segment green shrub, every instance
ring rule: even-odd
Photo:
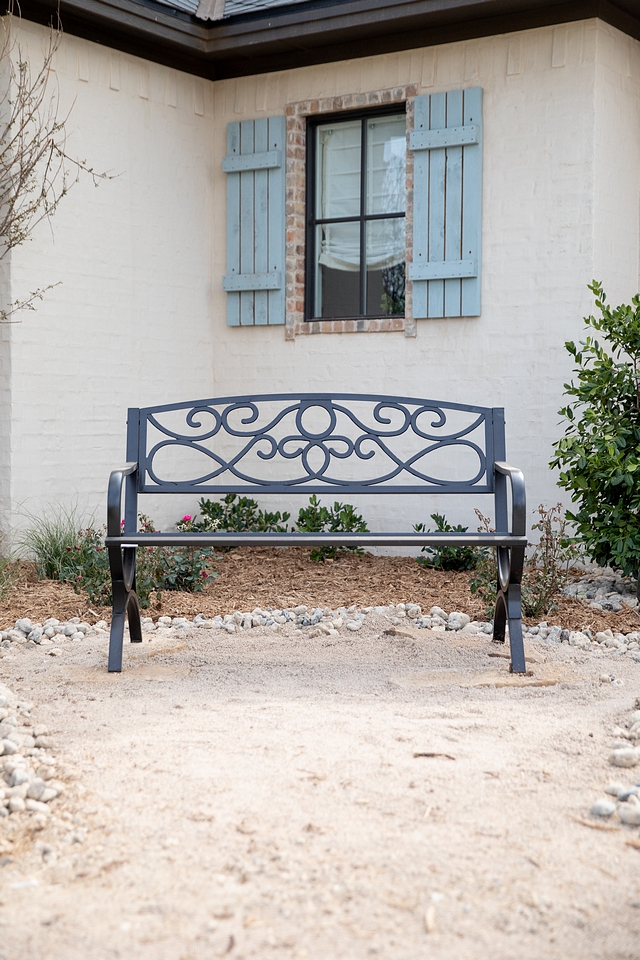
[[[434,547],[424,546],[421,551],[424,555],[416,558],[420,565],[430,568],[448,571],[462,571],[474,569],[477,563],[477,548],[466,546],[438,546]],[[435,523],[437,532],[465,532],[469,529],[460,525],[452,526],[447,522],[445,516],[435,513],[430,516]],[[432,532],[422,523],[418,523],[414,525],[415,532]]]
[[[609,308],[601,283],[594,281],[589,288],[595,294],[599,317],[585,317],[586,326],[601,335],[601,341],[589,334],[578,346],[570,341],[564,345],[576,364],[577,381],[565,385],[565,395],[571,399],[560,412],[566,422],[565,435],[554,444],[555,454],[549,465],[560,468],[559,485],[570,492],[574,508],[566,512],[588,556],[600,565],[611,565],[627,575],[636,574],[640,565],[640,377],[640,296],[633,297],[632,304]]]
[[[334,502],[333,507],[328,508],[321,505],[315,494],[310,496],[308,506],[300,509],[296,525],[299,531],[312,533],[319,532],[368,532],[368,528],[362,516],[357,514],[353,505]],[[358,547],[349,547],[321,546],[311,550],[310,559],[315,562],[323,562],[327,559],[333,559],[341,552],[349,551],[363,554],[363,550]]]
[[[107,606],[111,604],[111,581],[108,556],[104,543],[106,528],[97,528],[91,524],[81,530],[70,530],[71,523],[76,517],[75,511],[61,508],[56,514],[35,523],[23,538],[23,544],[30,549],[35,558],[38,574],[41,578],[56,579],[70,583],[77,592],[84,589],[91,603]],[[190,592],[201,592],[209,577],[217,575],[210,569],[214,551],[208,548],[139,547],[137,551],[136,576],[136,590],[140,605],[143,609],[150,605],[152,593],[161,594],[163,590],[178,590]],[[140,531],[153,532],[155,528],[151,520],[144,514],[139,514]],[[188,529],[184,519],[177,524],[178,529]]]
[[[200,531],[209,531],[220,530],[236,532],[287,532],[286,522],[290,517],[289,512],[270,512],[260,509],[257,501],[231,493],[223,497],[221,501],[215,501],[200,499],[199,504],[202,519],[196,521],[192,518],[192,529]]]
[[[27,514],[30,524],[29,528],[20,535],[19,544],[35,561],[37,574],[40,579],[66,579],[63,573],[67,560],[68,551],[75,546],[81,522],[77,506],[66,507],[58,504],[49,506],[46,516],[38,517]]]

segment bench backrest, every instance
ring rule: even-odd
[[[127,460],[139,462],[137,493],[245,494],[274,493],[360,494],[365,493],[495,493],[493,462],[505,459],[504,409],[402,397],[330,393],[324,394],[283,394],[217,398],[128,410]]]

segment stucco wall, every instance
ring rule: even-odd
[[[616,298],[628,299],[638,290],[638,261],[640,44],[593,19],[581,23],[255,77],[209,83],[67,36],[56,61],[63,104],[75,102],[69,123],[69,151],[116,175],[95,189],[87,180],[75,187],[53,221],[12,257],[12,295],[49,283],[62,282],[19,326],[10,327],[11,396],[2,409],[11,416],[10,508],[5,499],[5,522],[16,522],[19,503],[37,513],[40,502],[79,496],[83,506],[102,515],[108,470],[123,460],[125,407],[202,396],[274,390],[343,390],[397,393],[506,407],[509,459],[526,471],[530,506],[559,499],[548,465],[568,366],[563,340],[580,336],[582,315],[591,309],[586,283],[598,275]],[[228,121],[281,114],[289,103],[410,85],[425,93],[477,85],[484,87],[483,308],[479,319],[418,320],[416,338],[397,333],[324,334],[285,340],[283,327],[228,328],[220,279],[225,271],[225,176],[221,170]],[[436,506],[457,519],[458,509],[440,501],[421,507],[395,501],[366,506],[367,518],[388,528],[423,518]],[[163,523],[195,503],[148,505]],[[31,48],[41,43],[42,28],[25,24],[22,29]],[[459,516],[476,525],[470,506]]]

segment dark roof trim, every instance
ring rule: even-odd
[[[414,48],[597,17],[640,40],[640,0],[376,0],[313,0],[262,12],[266,15],[204,22],[152,2],[141,3],[136,0],[60,0],[62,26],[66,32],[210,79],[222,79]],[[55,14],[59,0],[21,0],[22,16],[46,24]]]

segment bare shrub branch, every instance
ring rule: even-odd
[[[60,22],[49,28],[41,59],[34,65],[26,56],[16,36],[16,22],[20,17],[13,12],[13,3],[9,12],[0,22],[0,68],[4,70],[0,82],[0,261],[7,257],[11,250],[28,240],[39,223],[52,217],[61,201],[84,173],[90,176],[96,186],[100,180],[109,178],[107,173],[98,173],[84,161],[69,156],[66,147],[66,126],[71,111],[61,114],[59,93],[52,62],[63,38]],[[34,309],[34,301],[42,298],[49,286],[37,290],[0,311],[0,322],[7,322],[9,316],[23,309]]]

